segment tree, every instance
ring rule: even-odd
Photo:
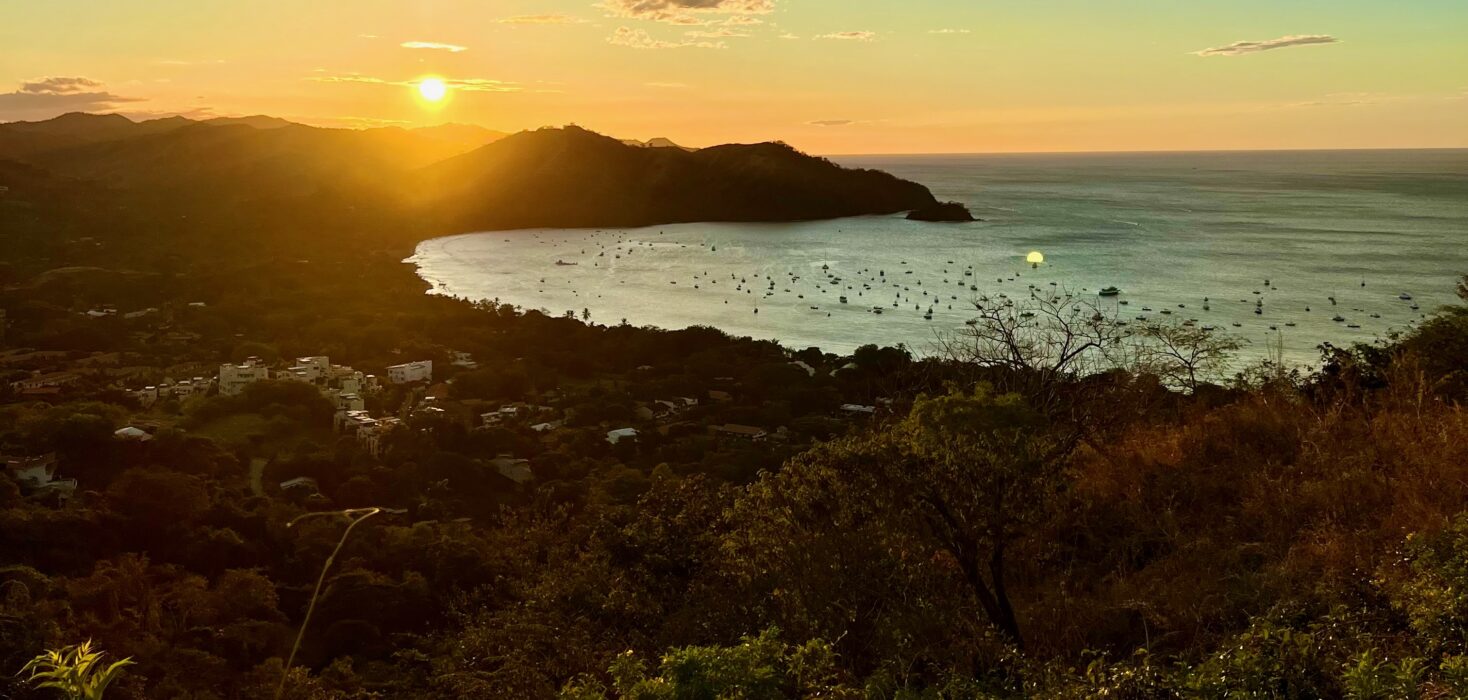
[[[1196,391],[1200,382],[1218,377],[1226,367],[1234,352],[1243,346],[1244,341],[1233,335],[1177,323],[1151,323],[1141,326],[1134,336],[1138,342],[1136,350],[1140,369],[1157,376],[1167,385],[1184,389],[1190,392]]]
[[[1130,364],[1124,355],[1127,330],[1114,313],[1063,290],[1040,294],[1033,290],[1028,298],[1020,299],[979,297],[973,303],[977,315],[963,330],[938,340],[942,357],[970,366],[1002,393],[1017,392],[1040,411],[1053,415],[1062,406],[1084,406],[1072,390],[1077,379]]]
[[[789,595],[804,597],[808,606],[857,607],[851,596],[865,595],[860,587],[880,584],[844,567],[867,567],[869,558],[882,559],[873,566],[902,570],[893,586],[903,598],[922,599],[922,592],[910,590],[914,580],[939,590],[953,582],[966,592],[986,622],[1016,645],[1022,645],[1021,627],[1007,588],[1008,553],[1045,513],[1059,484],[1066,443],[1050,436],[1045,418],[1014,394],[996,395],[985,385],[973,393],[918,399],[907,419],[888,430],[832,441],[793,459],[779,473],[765,474],[738,503],[735,550],[759,571],[795,578],[772,584]],[[876,590],[868,597],[890,607],[889,595]],[[920,607],[942,607],[941,601],[928,600],[912,603]],[[833,582],[799,578],[835,575]]]
[[[106,665],[103,661],[104,652],[93,651],[90,640],[81,644],[70,646],[57,650],[49,650],[34,658],[21,669],[22,674],[29,673],[28,680],[39,687],[58,690],[69,700],[101,700],[105,691],[121,674],[125,667],[134,664],[128,657]]]

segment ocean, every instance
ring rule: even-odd
[[[1194,322],[1243,339],[1239,363],[1265,357],[1271,347],[1282,347],[1285,361],[1306,367],[1318,363],[1320,343],[1372,342],[1409,328],[1443,305],[1455,303],[1454,284],[1468,269],[1468,150],[1121,153],[832,157],[841,165],[881,169],[928,186],[939,199],[963,201],[982,222],[959,224],[911,222],[899,215],[779,224],[695,223],[632,229],[547,229],[469,233],[423,241],[409,260],[438,293],[477,300],[491,299],[560,316],[568,310],[602,324],[628,323],[673,328],[705,324],[728,332],[844,354],[863,344],[904,345],[920,355],[937,351],[936,339],[962,330],[976,298],[1067,292],[1130,320]],[[1032,250],[1045,256],[1038,268],[1025,262]],[[1108,285],[1121,288],[1117,297],[1095,296]]]

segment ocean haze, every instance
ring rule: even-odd
[[[1289,362],[1312,363],[1320,342],[1340,344],[1377,339],[1454,300],[1454,283],[1468,268],[1462,245],[1468,228],[1468,150],[878,156],[837,158],[843,166],[877,168],[928,186],[938,198],[964,201],[983,222],[968,225],[908,222],[898,215],[783,224],[699,223],[628,229],[531,230],[466,234],[424,241],[410,260],[439,293],[504,302],[557,314],[588,309],[594,322],[662,326],[712,325],[732,333],[845,352],[865,343],[904,344],[920,352],[930,349],[937,334],[962,329],[976,294],[1026,296],[1030,285],[1093,297],[1105,285],[1121,287],[1122,318],[1195,319],[1249,340],[1243,358],[1261,357],[1272,338],[1281,337]],[[1029,250],[1043,251],[1047,263],[1034,270],[1023,262]]]

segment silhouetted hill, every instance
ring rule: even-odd
[[[113,189],[149,206],[166,206],[184,216],[232,217],[242,207],[300,219],[351,212],[403,230],[403,237],[447,231],[533,227],[635,226],[696,221],[791,221],[907,211],[937,204],[927,188],[880,171],[847,169],[779,143],[725,145],[689,151],[663,138],[633,145],[576,127],[540,129],[508,136],[474,126],[446,125],[412,130],[394,127],[360,130],[316,128],[264,116],[197,122],[177,117],[136,123],[122,116],[72,114],[44,122],[0,124],[0,158],[26,163],[49,174]]]
[[[84,113],[69,113],[45,121],[29,122],[15,122],[0,124],[0,158],[25,159],[40,153],[76,146],[124,139],[169,131],[194,122],[181,117],[135,122],[121,115],[100,115]]]
[[[622,139],[622,143],[630,146],[648,148],[676,148],[686,150],[698,150],[679,145],[670,139],[663,137],[656,137],[645,141],[641,141],[634,139]]]
[[[697,150],[638,147],[576,127],[523,132],[425,169],[417,191],[426,192],[421,201],[453,228],[510,228],[536,226],[632,226],[695,221],[788,221],[898,212],[936,203],[927,188],[878,171],[847,169],[779,143],[719,146]]]
[[[221,117],[205,120],[199,123],[215,126],[244,125],[259,129],[277,129],[298,124],[281,118],[262,115],[253,115],[241,117]]]
[[[410,129],[412,133],[437,139],[473,148],[485,145],[506,137],[507,133],[473,125],[446,123],[433,126]]]
[[[258,119],[239,123],[191,123],[162,132],[68,146],[27,154],[21,159],[58,174],[100,182],[113,187],[237,199],[310,196],[323,189],[370,198],[397,191],[397,186],[410,170],[464,151],[464,145],[399,129],[350,130],[317,128],[296,124],[260,128]]]

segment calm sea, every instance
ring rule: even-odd
[[[1370,341],[1406,328],[1455,298],[1454,283],[1468,271],[1468,150],[836,157],[842,165],[876,168],[925,184],[940,198],[967,203],[981,224],[910,223],[898,215],[784,224],[700,223],[622,230],[534,230],[464,234],[424,241],[410,260],[437,293],[509,303],[556,314],[588,311],[593,322],[679,327],[709,324],[734,334],[774,339],[790,347],[847,352],[862,344],[905,344],[919,353],[933,349],[935,337],[962,329],[976,295],[1028,296],[1031,286],[1091,297],[1107,285],[1121,288],[1121,296],[1097,301],[1114,307],[1125,318],[1189,320],[1237,335],[1248,343],[1243,358],[1263,356],[1268,346],[1282,342],[1288,360],[1305,365],[1318,360],[1318,344]],[[1046,262],[1035,269],[1024,261],[1029,251],[1042,251]]]

